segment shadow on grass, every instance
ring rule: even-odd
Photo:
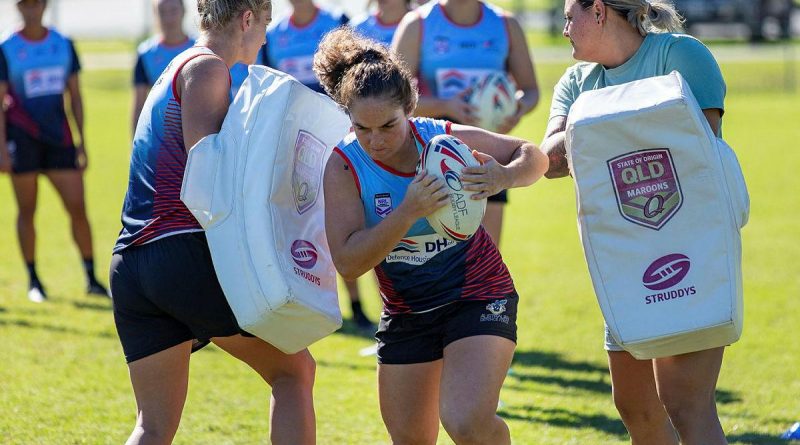
[[[28,320],[20,319],[0,319],[0,326],[20,327],[47,331],[60,334],[68,334],[80,336],[95,336],[101,338],[117,338],[115,334],[104,332],[97,332],[91,333],[64,326],[58,326],[41,323],[32,322]]]
[[[498,415],[505,419],[539,423],[559,427],[573,429],[585,429],[589,428],[609,434],[617,436],[621,439],[627,436],[627,432],[621,420],[601,414],[580,413],[560,408],[543,408],[530,405],[525,406],[504,408],[498,411]]]
[[[105,312],[108,312],[112,310],[111,303],[109,299],[108,302],[103,303],[93,302],[77,301],[73,302],[74,307],[78,309],[86,309]]]
[[[786,445],[798,443],[799,442],[784,440],[778,437],[778,434],[773,435],[769,435],[758,433],[739,433],[741,434],[728,435],[727,437],[729,444],[742,444],[765,445]]]
[[[530,351],[523,351],[517,350],[515,353],[512,366],[516,365],[540,367],[557,370],[563,370],[587,372],[599,373],[605,375],[609,372],[607,367],[584,361],[571,361],[563,358],[561,354],[556,352]]]
[[[566,388],[575,388],[587,391],[611,394],[611,385],[604,381],[599,379],[595,380],[576,378],[571,378],[549,375],[534,375],[515,372],[510,376],[524,382],[534,382],[549,385],[555,385]]]
[[[375,372],[377,364],[373,360],[372,364],[360,364],[344,362],[339,362],[323,360],[316,360],[317,367],[330,368],[334,368],[351,370],[356,371],[364,371]]]

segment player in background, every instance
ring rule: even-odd
[[[289,0],[292,7],[292,13],[273,23],[267,31],[266,56],[264,61],[266,65],[289,74],[307,86],[319,92],[324,92],[312,69],[314,54],[323,36],[330,31],[345,24],[350,20],[347,16],[320,8],[311,0]]]
[[[582,92],[656,76],[666,75],[674,70],[680,72],[690,87],[712,130],[719,135],[726,91],[726,86],[719,67],[711,52],[699,41],[680,32],[682,21],[670,0],[566,0],[564,8],[566,23],[562,34],[572,43],[572,56],[580,62],[567,69],[555,87],[548,125],[542,147],[551,158],[547,178],[566,177],[569,173],[564,142],[567,118],[572,105]],[[606,327],[605,342],[612,382],[613,399],[634,445],[721,445],[727,443],[717,413],[715,397],[716,386],[723,359],[724,347],[650,360],[637,360],[620,346]]]
[[[79,77],[80,64],[72,42],[55,30],[44,26],[42,20],[47,4],[46,0],[18,0],[17,8],[23,19],[24,27],[0,42],[0,172],[10,173],[18,209],[17,234],[21,250],[29,275],[28,298],[35,302],[45,301],[47,294],[35,268],[35,252],[36,236],[34,221],[38,191],[38,178],[41,173],[48,178],[58,193],[70,218],[72,236],[82,258],[87,281],[87,293],[95,295],[108,296],[108,292],[95,277],[92,236],[85,203],[83,173],[88,165],[84,127],[84,116]],[[70,110],[79,138],[77,142],[73,139],[65,107],[65,92],[69,100]]]
[[[364,36],[388,45],[390,45],[401,19],[412,9],[411,0],[376,0],[377,7],[374,12],[369,12],[354,18],[349,22],[349,26],[353,27],[357,32]]]
[[[135,132],[137,122],[146,98],[153,85],[172,59],[179,54],[194,45],[194,39],[190,38],[183,30],[183,22],[185,11],[183,0],[153,0],[153,8],[157,18],[158,33],[140,44],[137,49],[137,58],[134,70],[134,99],[132,115],[132,131]]]
[[[314,60],[314,68],[329,95],[347,110],[354,128],[330,156],[324,175],[327,236],[335,266],[344,279],[354,279],[374,268],[379,278],[384,310],[376,337],[378,344],[378,379],[381,414],[394,444],[435,444],[440,422],[456,444],[510,444],[508,425],[496,414],[500,390],[515,350],[517,295],[511,277],[495,246],[482,227],[466,242],[448,242],[436,233],[424,218],[450,201],[442,180],[425,173],[415,174],[421,150],[434,135],[451,134],[484,153],[473,152],[483,165],[462,170],[465,190],[479,192],[471,198],[482,199],[504,188],[528,186],[547,170],[547,157],[530,142],[432,118],[411,118],[418,97],[410,73],[387,47],[345,28],[326,35]],[[434,252],[414,246],[436,246]]]
[[[393,49],[398,52],[418,79],[420,87],[420,98],[415,115],[446,118],[458,123],[476,125],[475,109],[464,101],[470,87],[492,72],[508,73],[516,84],[518,105],[517,113],[507,119],[497,132],[508,133],[517,125],[522,117],[534,109],[539,100],[539,92],[533,64],[523,30],[515,18],[497,7],[477,0],[443,0],[425,3],[403,19],[393,41]],[[500,245],[504,206],[508,200],[507,193],[502,191],[489,199],[483,223],[496,245]]]
[[[150,92],[138,123],[133,143],[127,192],[122,211],[122,229],[114,249],[111,265],[111,284],[114,297],[114,320],[128,366],[138,410],[136,425],[127,441],[128,445],[171,444],[180,421],[188,389],[190,354],[194,345],[201,346],[211,341],[255,370],[272,389],[270,417],[270,438],[272,444],[311,445],[315,440],[315,417],[313,403],[314,362],[307,349],[290,356],[241,330],[218,282],[204,232],[193,216],[180,200],[180,190],[189,149],[205,136],[219,132],[230,103],[230,66],[238,62],[253,63],[271,18],[270,0],[199,0],[200,36],[196,45],[176,57]]]

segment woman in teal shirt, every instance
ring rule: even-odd
[[[550,157],[549,179],[569,175],[565,154],[564,142],[566,122],[571,106],[582,92],[666,74],[676,69],[686,79],[712,129],[719,134],[726,88],[718,65],[708,48],[691,36],[673,33],[680,29],[682,20],[670,2],[658,0],[566,0],[564,9],[566,22],[563,33],[571,42],[573,57],[581,62],[569,68],[555,87],[548,126],[542,148]],[[614,402],[631,436],[633,444],[662,445],[692,444],[715,445],[727,443],[718,418],[714,395],[723,356],[723,347],[683,355],[649,360],[638,360],[622,349],[606,330],[606,346],[611,374]]]

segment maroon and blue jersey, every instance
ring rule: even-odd
[[[375,269],[378,278],[385,311],[391,314],[425,312],[457,301],[468,300],[485,300],[507,297],[515,294],[513,281],[497,249],[482,225],[473,237],[463,242],[450,241],[437,234],[425,218],[419,218],[396,246]],[[334,149],[347,163],[352,173],[361,198],[367,228],[376,226],[402,202],[415,174],[399,172],[371,158],[351,133]],[[450,122],[425,118],[413,118],[409,121],[419,152],[434,136],[450,132]]]
[[[217,56],[209,49],[204,47],[192,47],[174,58],[156,81],[146,100],[138,121],[133,141],[128,186],[122,210],[122,228],[114,249],[115,253],[128,247],[148,243],[164,237],[181,233],[202,231],[201,226],[180,199],[180,192],[187,159],[187,151],[183,139],[181,102],[177,92],[176,79],[185,64],[196,57],[207,55]]]
[[[182,43],[174,45],[169,45],[163,42],[160,36],[154,36],[139,45],[137,49],[137,59],[134,71],[134,85],[144,85],[148,87],[152,86],[173,58],[194,45],[195,40],[187,37]]]
[[[420,94],[446,99],[453,97],[494,72],[507,72],[507,61],[510,51],[510,38],[508,30],[507,15],[502,9],[481,2],[480,16],[476,23],[468,26],[459,25],[452,21],[438,1],[431,1],[415,10],[421,20],[421,38],[419,68]]]
[[[79,72],[80,64],[72,41],[52,29],[48,29],[46,36],[42,40],[34,41],[25,38],[18,32],[12,34],[0,43],[0,82],[8,83],[9,104],[6,113],[6,123],[9,128],[20,130],[33,139],[55,146],[66,147],[74,145],[64,106],[64,93],[68,79]]]
[[[325,92],[313,71],[313,57],[323,36],[334,29],[347,23],[349,19],[344,15],[337,14],[318,8],[314,17],[309,23],[302,26],[296,25],[291,15],[273,23],[267,30],[266,57],[265,64],[271,67],[291,75],[305,85],[319,92]]]
[[[357,32],[362,35],[382,43],[388,46],[391,45],[392,40],[400,22],[388,23],[381,21],[377,14],[370,14],[355,18],[348,23]]]

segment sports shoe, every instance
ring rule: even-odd
[[[110,295],[107,289],[98,282],[96,281],[91,281],[87,287],[87,294],[89,295],[100,296],[110,298]]]
[[[45,292],[40,282],[35,282],[30,285],[27,295],[28,299],[32,302],[37,303],[41,303],[46,301],[47,297]]]
[[[800,422],[797,422],[779,437],[782,439],[785,440],[800,440]]]

